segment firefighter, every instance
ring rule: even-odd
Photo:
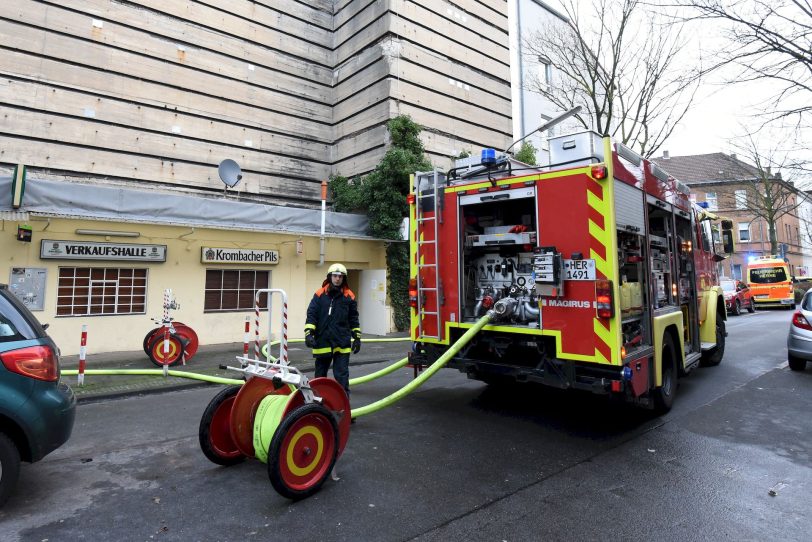
[[[305,329],[305,343],[312,351],[315,361],[315,377],[325,377],[332,363],[334,379],[344,388],[349,397],[349,353],[357,354],[361,347],[359,317],[355,295],[347,286],[347,271],[344,265],[336,263],[328,269],[327,276],[320,289],[316,291],[308,307]]]

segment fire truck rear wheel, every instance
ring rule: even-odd
[[[666,334],[664,338],[662,357],[661,361],[662,369],[662,385],[653,391],[652,395],[655,411],[661,414],[668,412],[672,407],[677,387],[677,367],[675,350],[672,338],[670,334]]]
[[[725,346],[725,338],[726,334],[725,323],[720,313],[716,315],[716,342],[717,346],[710,350],[702,354],[701,365],[705,367],[718,366],[721,362],[724,354]]]

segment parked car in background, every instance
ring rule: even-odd
[[[726,278],[721,278],[720,283],[724,294],[727,312],[736,315],[740,315],[742,308],[745,308],[751,313],[755,311],[755,302],[750,288],[744,283],[738,280]]]
[[[6,285],[0,284],[0,507],[9,499],[19,474],[21,461],[34,463],[69,440],[74,423],[76,399],[70,387],[60,380],[59,350],[32,313],[11,293]]]
[[[796,310],[791,321],[787,342],[789,368],[794,371],[804,371],[807,361],[812,360],[812,290],[808,290],[801,300],[798,311]]]

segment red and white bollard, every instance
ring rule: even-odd
[[[244,336],[243,355],[247,357],[249,351],[250,333],[250,317],[246,315],[245,319],[244,330]]]
[[[87,325],[82,325],[81,330],[81,338],[79,354],[78,384],[79,386],[83,386],[84,382],[84,376],[86,365],[86,355],[87,333]]]
[[[259,333],[259,304],[261,295],[266,293],[268,304],[268,349],[266,361],[271,358],[270,348],[271,326],[271,295],[278,292],[282,298],[282,328],[280,344],[280,356],[277,362],[283,365],[288,365],[288,345],[287,322],[287,296],[283,289],[261,289],[256,291],[255,296],[255,360],[259,359],[260,346]]]
[[[163,315],[164,335],[163,348],[164,356],[163,373],[164,377],[168,377],[168,363],[165,362],[169,359],[170,341],[170,334],[169,327],[170,329],[169,311],[170,305],[171,289],[166,289],[164,293]]]
[[[282,295],[283,301],[282,324],[282,334],[280,346],[280,363],[287,365],[288,363],[288,347],[287,340],[288,342],[287,325],[287,298],[283,291]]]
[[[255,336],[254,357],[255,361],[258,361],[260,357],[260,338],[259,325],[260,317],[259,296],[259,292],[255,297]]]

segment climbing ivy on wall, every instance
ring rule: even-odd
[[[406,197],[409,192],[409,176],[416,171],[431,169],[431,163],[425,158],[423,145],[419,137],[422,128],[407,115],[401,115],[390,120],[387,124],[390,146],[375,169],[365,176],[350,179],[337,175],[331,177],[329,184],[334,200],[335,211],[363,213],[369,217],[369,232],[372,236],[395,241],[401,239],[400,230],[402,219],[409,215]],[[408,285],[409,275],[409,250],[407,242],[389,242],[386,251],[389,282],[388,290],[396,327],[400,330],[409,329]]]

